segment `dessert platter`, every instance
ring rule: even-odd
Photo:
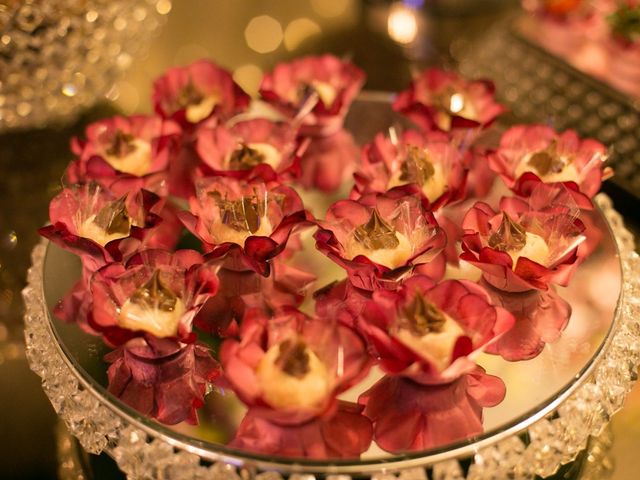
[[[637,87],[640,83],[637,68],[640,62],[631,59],[639,47],[634,19],[640,17],[640,4],[632,1],[580,0],[561,1],[549,0],[523,0],[523,6],[529,11],[525,14],[495,25],[483,38],[460,53],[460,71],[465,75],[491,78],[496,84],[498,97],[520,121],[549,123],[558,130],[574,129],[582,136],[596,139],[610,147],[609,164],[614,167],[616,174],[611,181],[618,188],[634,198],[640,187],[640,177],[635,166],[640,162],[640,144],[637,133],[640,117]]]
[[[640,352],[638,259],[632,237],[599,186],[611,173],[604,144],[542,125],[504,125],[491,83],[436,69],[425,70],[399,94],[361,92],[365,73],[348,61],[325,54],[280,64],[262,78],[259,98],[251,99],[222,67],[205,60],[169,70],[153,84],[154,114],[106,119],[89,126],[84,137],[71,141],[75,158],[66,171],[61,191],[50,203],[50,223],[39,231],[45,239],[34,251],[25,297],[27,355],[56,411],[88,453],[107,452],[130,478],[212,478],[357,477],[434,479],[547,477],[555,474],[585,449],[590,437],[599,435],[634,383]]]

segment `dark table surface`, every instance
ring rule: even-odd
[[[24,285],[31,250],[38,239],[36,229],[47,220],[47,203],[58,188],[63,170],[70,158],[69,139],[81,133],[88,122],[117,112],[148,112],[151,81],[169,66],[208,57],[236,72],[238,81],[248,90],[256,89],[259,72],[268,70],[279,61],[306,53],[331,52],[348,56],[368,73],[368,89],[397,90],[406,87],[413,71],[428,65],[456,66],[458,52],[466,45],[481,41],[484,33],[496,22],[514,13],[514,2],[495,0],[405,2],[414,5],[427,4],[418,9],[418,39],[410,49],[393,41],[387,33],[389,2],[345,0],[305,0],[298,2],[278,2],[262,0],[175,0],[164,28],[153,42],[148,57],[134,60],[132,67],[118,84],[120,95],[113,104],[101,103],[84,112],[70,124],[53,126],[44,129],[0,134],[0,479],[56,479],[57,464],[55,433],[56,417],[40,387],[39,379],[29,371],[24,355],[21,318],[23,309],[20,291]],[[636,446],[640,438],[640,390],[636,389],[629,398],[626,407],[613,421],[615,440],[613,454],[616,463],[615,480],[635,479],[640,462]],[[245,29],[251,18],[267,14],[284,27],[297,20],[307,38],[300,42],[300,35],[287,38],[287,28],[283,28],[283,41],[270,53],[258,53],[250,48],[251,41]],[[637,227],[639,217],[635,206],[627,204],[623,211],[629,224]]]

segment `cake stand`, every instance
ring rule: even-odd
[[[584,262],[570,286],[559,293],[574,307],[569,325],[558,340],[548,344],[537,358],[517,363],[486,355],[478,361],[489,373],[501,376],[507,385],[507,395],[502,404],[484,411],[484,433],[427,450],[393,455],[374,449],[353,460],[317,460],[260,455],[227,447],[218,427],[238,421],[232,408],[213,391],[206,399],[213,413],[201,415],[199,427],[162,425],[132,410],[106,390],[106,368],[101,357],[107,352],[100,339],[86,334],[75,325],[66,324],[53,317],[51,309],[78,277],[79,265],[76,257],[44,241],[35,248],[24,294],[27,354],[32,370],[41,377],[44,390],[60,418],[86,451],[96,454],[106,451],[129,478],[170,479],[266,480],[326,478],[332,480],[369,477],[379,480],[427,480],[531,478],[552,476],[586,449],[591,437],[599,437],[633,385],[640,356],[640,259],[634,251],[634,241],[606,195],[598,194],[592,222],[603,233],[597,250]],[[369,94],[355,104],[347,122],[360,144],[393,120],[386,94]],[[375,122],[362,122],[363,118],[376,118]]]

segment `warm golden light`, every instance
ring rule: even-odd
[[[253,18],[248,24],[245,30],[245,38],[248,45],[251,49],[259,53],[268,53],[277,49],[283,41],[283,34],[281,24],[275,19],[267,15],[261,15]]]
[[[284,40],[285,48],[290,51],[295,50],[305,40],[313,36],[321,33],[321,29],[319,25],[311,19],[302,17],[304,18],[299,18],[292,21],[286,27],[284,35]]]
[[[449,110],[453,113],[457,113],[461,112],[464,108],[465,104],[463,95],[459,93],[456,93],[451,96],[450,102],[450,106]]]
[[[172,8],[172,4],[170,0],[160,0],[156,5],[156,9],[159,14],[164,15],[168,14],[171,10]]]
[[[387,23],[388,35],[395,41],[402,44],[408,44],[414,41],[418,32],[418,25],[415,11],[411,8],[407,7],[400,3],[396,3],[390,7],[390,10]]]
[[[233,78],[245,91],[251,95],[256,95],[258,91],[259,86],[263,73],[263,71],[257,65],[251,64],[247,64],[239,67],[233,72]]]
[[[314,11],[319,15],[328,18],[337,17],[344,13],[352,4],[354,0],[310,0],[310,3]]]

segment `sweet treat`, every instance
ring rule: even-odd
[[[504,108],[495,101],[491,82],[465,80],[454,73],[431,69],[421,73],[407,90],[399,93],[392,107],[415,123],[410,129],[391,128],[358,147],[342,125],[365,75],[350,62],[325,54],[276,66],[263,80],[259,100],[272,109],[263,117],[225,69],[205,60],[170,70],[154,84],[155,115],[107,118],[88,127],[85,138],[72,141],[76,157],[65,174],[65,188],[50,202],[50,224],[39,233],[79,257],[83,268],[77,282],[55,309],[57,317],[101,338],[110,351],[103,359],[110,392],[145,416],[165,424],[198,423],[199,416],[208,415],[207,396],[216,394],[236,416],[221,443],[253,453],[322,459],[358,457],[374,447],[397,453],[439,446],[482,433],[483,410],[499,404],[506,394],[505,384],[492,369],[479,366],[479,358],[489,356],[496,362],[514,362],[534,358],[568,326],[571,308],[554,285],[566,286],[600,238],[584,215],[607,174],[605,148],[597,142],[539,126],[512,126],[493,147],[475,145],[479,132],[490,129]],[[326,192],[344,192],[345,198],[331,198]]]

